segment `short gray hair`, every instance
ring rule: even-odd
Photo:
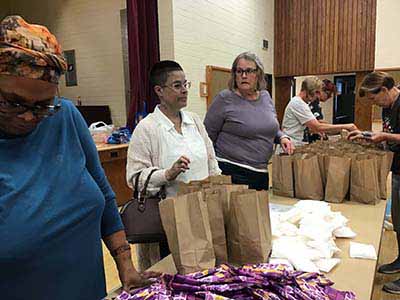
[[[267,83],[264,76],[265,76],[264,71],[264,67],[261,61],[257,55],[251,52],[246,52],[239,54],[235,59],[232,65],[231,72],[231,76],[229,80],[228,85],[229,89],[233,91],[237,88],[236,77],[236,70],[239,59],[243,59],[254,62],[256,64],[257,72],[256,71],[257,79],[257,84],[256,88],[258,91],[267,89]]]

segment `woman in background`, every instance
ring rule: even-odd
[[[159,191],[162,186],[166,187],[167,196],[173,196],[177,195],[178,181],[188,182],[192,180],[202,180],[211,175],[219,175],[221,172],[215,159],[214,149],[201,120],[196,114],[181,110],[187,106],[188,91],[190,85],[181,66],[173,61],[166,60],[155,64],[150,73],[151,86],[159,98],[160,103],[153,112],[140,121],[133,133],[128,150],[127,171],[127,184],[132,187],[139,172],[139,189],[141,190],[150,172],[156,170],[150,178],[149,191],[155,193]],[[163,257],[169,254],[168,246],[161,242],[160,247],[156,244],[142,244],[137,246],[139,259],[140,270],[146,269]]]
[[[398,250],[397,258],[393,262],[383,265],[378,268],[378,272],[385,274],[393,274],[400,273],[400,181],[400,93],[400,89],[395,86],[395,82],[392,76],[383,72],[372,72],[365,77],[361,83],[359,93],[359,97],[365,97],[374,104],[384,108],[384,132],[369,132],[367,133],[358,131],[350,132],[349,139],[363,138],[375,143],[387,142],[390,150],[394,152],[393,162],[391,168],[392,173],[391,208],[391,214],[393,226],[396,233]],[[387,283],[383,287],[384,291],[395,294],[400,294],[400,279]]]
[[[231,77],[228,84],[229,88],[220,92],[214,99],[207,113],[204,121],[208,134],[214,145],[218,162],[223,174],[232,176],[232,183],[248,185],[250,189],[268,190],[268,162],[274,150],[274,144],[280,144],[287,153],[291,154],[294,150],[290,139],[281,132],[272,100],[266,88],[263,65],[258,57],[254,53],[246,52],[237,56],[232,64]]]
[[[296,96],[292,98],[286,107],[282,124],[282,129],[292,140],[295,146],[301,146],[306,143],[303,141],[305,128],[308,127],[312,132],[321,133],[339,133],[343,129],[350,131],[357,130],[357,127],[353,124],[328,124],[319,122],[312,112],[309,106],[309,103],[316,100],[321,94],[322,82],[317,76],[308,76],[303,80],[300,93]]]
[[[311,111],[317,120],[322,123],[328,123],[324,120],[324,115],[323,115],[321,106],[320,105],[321,101],[323,103],[327,101],[335,95],[336,91],[336,87],[329,79],[324,79],[322,82],[322,87],[320,95],[313,101],[309,104]],[[309,128],[307,127],[304,132],[304,142],[312,143],[322,138],[327,139],[326,135],[317,134],[310,132]]]

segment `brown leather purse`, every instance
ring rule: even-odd
[[[140,173],[136,176],[134,188],[133,197],[129,202],[125,204],[120,212],[120,215],[125,228],[126,238],[129,243],[150,243],[164,241],[166,240],[166,236],[162,226],[159,209],[159,202],[166,198],[165,186],[162,186],[159,192],[153,196],[148,195],[147,188],[152,174],[158,169],[154,169],[150,173],[146,180],[143,188],[141,192],[139,192],[139,179]]]

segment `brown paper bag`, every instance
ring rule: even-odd
[[[380,200],[380,193],[378,176],[377,171],[377,161],[375,155],[360,155],[356,157],[358,158],[352,160],[351,165],[350,197],[350,200],[362,203],[376,205]]]
[[[292,163],[293,157],[286,155],[274,155],[272,158],[272,178],[273,194],[286,197],[294,197],[293,171]]]
[[[213,175],[208,177],[209,182],[213,185],[219,185],[228,184],[232,184],[231,176],[223,175]]]
[[[216,260],[217,265],[228,262],[228,258],[226,237],[224,217],[223,213],[223,209],[224,201],[226,201],[227,195],[226,189],[216,188],[212,188],[204,190],[204,198],[207,204],[208,211],[212,238],[213,244]]]
[[[201,181],[194,181],[187,183],[178,181],[178,185],[177,194],[178,196],[187,194],[197,192],[202,190],[202,185]]]
[[[351,159],[347,157],[330,156],[325,158],[325,163],[327,167],[327,181],[325,191],[325,201],[337,203],[340,203],[344,201],[349,190],[350,178]]]
[[[265,191],[248,190],[240,192],[233,192],[231,196],[230,215],[230,221],[228,225],[228,249],[229,261],[235,264],[256,263],[266,262],[272,249],[272,238],[269,211],[268,193]]]
[[[393,157],[393,152],[385,151],[375,151],[377,161],[378,171],[379,190],[379,194],[381,199],[387,199],[387,177],[390,171]]]
[[[329,156],[327,154],[323,153],[318,153],[317,155],[319,168],[321,176],[322,183],[323,185],[323,189],[326,185],[327,177],[327,169],[326,160]]]
[[[323,200],[324,194],[323,185],[320,170],[317,155],[310,156],[306,154],[301,156],[301,158],[295,158],[294,161],[295,194],[297,198],[304,199]]]
[[[209,188],[215,185],[232,184],[231,177],[232,176],[220,175],[212,175],[202,180],[198,180],[190,181],[189,183],[179,182],[178,183],[178,188],[177,195],[182,195],[195,192],[200,191],[204,188]]]
[[[207,205],[204,200],[201,192],[197,192],[163,200],[159,204],[162,223],[168,240],[168,244],[170,249],[177,269],[179,273],[185,274],[211,268],[215,266],[215,256],[213,246]]]
[[[244,191],[248,189],[248,186],[246,185],[226,184],[228,185],[220,185],[214,186],[210,189],[216,190],[214,189],[220,189],[224,192],[221,195],[222,202],[223,208],[223,212],[225,223],[226,225],[229,221],[229,213],[230,205],[231,193],[234,192],[240,191]]]

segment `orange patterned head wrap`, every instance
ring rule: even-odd
[[[17,76],[47,81],[53,83],[58,83],[60,76],[67,70],[67,64],[62,54],[61,48],[54,35],[52,35],[46,27],[38,25],[28,24],[21,16],[7,16],[0,24],[0,74]]]

